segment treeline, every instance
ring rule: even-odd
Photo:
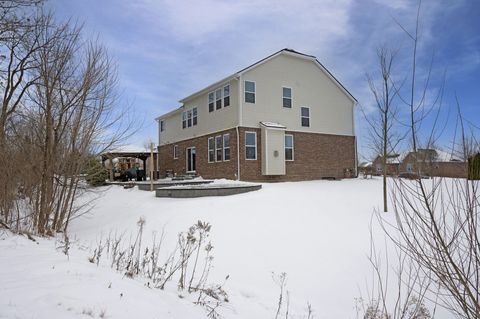
[[[81,177],[96,154],[119,140],[129,129],[124,124],[118,104],[116,68],[104,47],[96,41],[86,39],[80,26],[69,21],[58,22],[52,13],[46,11],[42,0],[0,1],[0,85],[2,101],[0,115],[0,220],[3,227],[46,235],[67,230],[69,221],[77,212],[75,201],[81,193],[83,182]]]

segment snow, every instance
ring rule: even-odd
[[[103,312],[106,318],[205,318],[204,310],[194,306],[190,301],[178,298],[176,294],[145,287],[141,281],[122,278],[122,275],[109,268],[99,267],[88,262],[87,252],[73,247],[70,252],[70,258],[55,249],[55,240],[38,239],[34,242],[22,236],[16,236],[5,232],[0,234],[0,306],[0,318],[87,318],[92,317],[99,318]]]
[[[172,252],[177,240],[177,234],[200,220],[210,223],[214,260],[209,282],[222,283],[226,275],[231,275],[224,289],[229,293],[229,304],[220,311],[225,318],[240,318],[261,319],[275,317],[279,289],[272,279],[272,274],[288,273],[287,287],[290,297],[290,318],[306,318],[306,303],[311,302],[316,318],[356,318],[355,299],[364,293],[370,280],[371,268],[367,258],[370,247],[370,228],[373,211],[381,205],[381,178],[334,181],[312,181],[262,184],[262,190],[231,196],[195,198],[190,199],[156,198],[153,193],[114,186],[105,187],[93,210],[71,222],[70,237],[74,242],[69,259],[59,251],[54,251],[54,240],[40,240],[38,244],[22,237],[7,236],[0,241],[0,294],[8,298],[0,298],[0,317],[75,318],[85,309],[94,311],[96,318],[104,308],[108,318],[205,318],[205,310],[198,306],[193,306],[191,300],[178,298],[174,282],[166,291],[147,288],[140,278],[128,279],[106,266],[97,266],[88,262],[87,258],[100,239],[112,232],[135,234],[140,216],[146,220],[144,234],[146,243],[153,232],[167,231],[163,245]],[[91,203],[94,195],[90,193],[82,199]],[[374,228],[373,235],[380,238],[381,230]],[[219,180],[216,184],[237,183],[233,181]]]
[[[291,313],[303,313],[307,300],[312,303],[318,318],[346,318],[354,316],[353,310],[354,298],[359,297],[359,288],[363,288],[370,269],[367,258],[370,240],[369,225],[374,208],[381,204],[381,184],[377,179],[367,180],[354,180],[298,182],[263,184],[262,190],[233,196],[196,198],[190,199],[156,198],[152,193],[117,187],[111,187],[91,214],[77,219],[71,224],[71,233],[88,244],[95,244],[101,233],[106,234],[112,231],[135,233],[137,220],[142,216],[146,219],[145,235],[165,228],[168,233],[163,245],[174,247],[177,233],[186,229],[198,220],[206,221],[212,224],[211,240],[214,247],[214,270],[211,275],[213,280],[220,281],[229,273],[230,278],[226,288],[230,295],[232,310],[226,314],[226,318],[267,318],[274,314],[279,290],[270,277],[272,272],[288,274],[288,288],[291,294]]]

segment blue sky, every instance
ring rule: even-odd
[[[370,109],[372,99],[364,75],[376,69],[376,48],[384,44],[400,51],[395,71],[399,78],[407,77],[410,66],[408,55],[412,43],[394,21],[394,18],[411,31],[414,26],[417,1],[397,0],[322,0],[312,1],[258,0],[195,0],[191,1],[173,0],[84,0],[80,1],[50,0],[48,4],[60,19],[70,18],[83,22],[87,36],[98,36],[109,50],[119,66],[119,83],[123,97],[131,103],[143,121],[142,129],[130,139],[129,144],[143,145],[148,140],[156,141],[157,131],[155,117],[179,106],[178,100],[282,48],[288,47],[317,57],[349,90],[366,109]],[[426,69],[433,55],[434,61],[429,93],[432,100],[446,71],[446,81],[441,120],[447,121],[448,110],[452,110],[455,92],[459,98],[464,116],[480,126],[479,100],[480,95],[480,0],[424,0],[422,4],[421,43],[419,50],[420,72]],[[370,153],[366,139],[366,123],[357,111],[356,124],[361,153],[365,155]],[[445,145],[451,141],[451,128],[455,122],[452,116],[448,128],[440,142]]]

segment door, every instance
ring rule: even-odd
[[[195,147],[188,147],[186,152],[187,156],[186,161],[187,159],[186,167],[187,174],[189,172],[195,172],[196,170],[196,151]]]

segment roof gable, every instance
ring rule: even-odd
[[[189,100],[214,88],[215,87],[227,82],[242,75],[246,72],[263,64],[278,56],[283,54],[312,61],[320,70],[324,72],[331,81],[336,84],[345,95],[354,102],[358,102],[353,96],[333,75],[333,74],[318,61],[315,56],[304,54],[291,49],[286,48],[272,54],[241,70],[229,76],[206,87],[184,98],[179,101],[180,103],[184,103]]]

